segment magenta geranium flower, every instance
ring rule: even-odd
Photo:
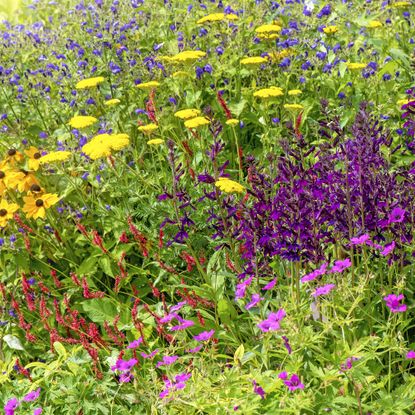
[[[15,411],[20,404],[20,403],[17,398],[12,398],[8,400],[4,407],[5,415],[14,415],[15,413]]]
[[[176,355],[172,356],[163,356],[162,361],[159,361],[156,365],[156,367],[165,366],[167,366],[173,364],[178,358],[178,356],[174,356]]]
[[[392,313],[405,312],[407,308],[408,307],[404,304],[399,303],[404,299],[404,295],[402,294],[398,295],[392,294],[390,294],[386,296],[382,299],[386,302],[386,305],[390,310]]]
[[[251,299],[251,300],[245,307],[246,310],[248,310],[254,307],[263,299],[260,295],[255,293],[256,294],[252,294]]]
[[[201,332],[200,334],[193,336],[193,339],[199,341],[206,341],[208,340],[214,335],[215,331],[215,330],[211,329],[213,330]]]
[[[134,349],[140,346],[140,345],[143,341],[142,337],[138,338],[140,339],[135,340],[128,345],[127,348],[128,349]]]
[[[273,330],[279,330],[280,328],[280,322],[286,315],[285,309],[281,309],[276,312],[271,312],[266,320],[261,321],[258,325],[261,331],[266,332]]]
[[[277,282],[277,278],[275,278],[266,285],[261,289],[264,290],[266,290],[264,291],[271,290],[275,286]]]
[[[35,400],[39,397],[41,388],[39,388],[34,391],[32,391],[25,395],[22,399],[22,401],[30,402]]]
[[[307,274],[302,277],[301,280],[302,283],[306,282],[311,281],[325,274],[327,270],[328,265],[327,263],[323,263],[320,267],[310,273]]]
[[[406,354],[406,358],[409,359],[415,359],[415,351],[412,350],[410,351]]]
[[[133,358],[127,361],[126,361],[122,359],[118,359],[115,365],[111,367],[111,370],[114,371],[118,370],[123,372],[128,371],[138,362],[138,360]]]
[[[339,273],[343,272],[345,269],[349,268],[352,264],[351,260],[348,258],[344,259],[346,260],[336,260],[331,270],[329,271],[332,273],[338,272]]]
[[[174,326],[170,328],[170,331],[181,331],[186,329],[194,325],[195,324],[194,321],[190,320],[182,320],[181,324]]]
[[[392,242],[386,245],[385,246],[381,251],[380,253],[382,256],[386,256],[390,254],[394,249],[396,245],[394,240]]]
[[[325,285],[317,288],[312,295],[312,296],[317,297],[328,294],[332,290],[337,286],[334,284],[327,284]]]
[[[368,234],[364,234],[359,237],[354,237],[350,239],[351,246],[352,245],[363,245],[367,243],[370,239],[370,237]]]
[[[398,223],[403,222],[406,211],[405,210],[400,208],[401,207],[395,207],[390,214],[389,219],[389,223]]]
[[[289,378],[288,377],[288,373],[285,371],[280,373],[278,377],[283,380],[284,384],[287,386],[290,391],[293,391],[299,389],[304,389],[304,384],[302,384],[298,375],[294,374]]]

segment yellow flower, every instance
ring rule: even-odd
[[[163,59],[163,58],[168,61],[175,62],[188,62],[192,61],[197,60],[206,56],[206,53],[202,51],[197,50],[195,51],[183,51],[171,57],[166,56],[161,58]]]
[[[302,91],[298,89],[292,89],[294,90],[290,90],[288,91],[288,95],[293,96],[299,95],[302,94]]]
[[[180,110],[175,113],[174,116],[178,118],[186,120],[188,119],[197,117],[200,113],[201,112],[197,109],[183,109],[185,110]]]
[[[20,170],[23,175],[23,176],[19,181],[17,185],[17,188],[19,192],[27,192],[35,186],[39,187],[40,189],[40,185],[37,179],[33,173],[24,170]]]
[[[7,153],[7,155],[5,161],[9,163],[13,166],[14,164],[19,162],[23,160],[24,157],[22,153],[13,148],[10,148]]]
[[[327,26],[323,28],[324,33],[329,34],[333,34],[337,32],[338,31],[338,27],[334,25],[330,25],[332,26]]]
[[[18,205],[14,203],[9,204],[5,199],[2,199],[0,203],[0,226],[2,227],[6,226],[8,220],[13,218],[14,213],[19,209]]]
[[[259,26],[255,30],[255,32],[258,37],[262,39],[274,39],[278,37],[278,33],[282,30],[282,27],[278,25],[274,24],[267,24]]]
[[[397,105],[401,107],[401,106],[405,105],[414,100],[415,99],[401,99],[397,101]]]
[[[300,110],[304,109],[303,105],[299,104],[284,104],[284,108],[288,110]]]
[[[205,125],[209,124],[210,122],[207,118],[203,117],[196,117],[185,121],[184,124],[186,128],[196,128]]]
[[[159,138],[155,139],[152,139],[148,141],[147,142],[148,145],[159,145],[164,143],[164,140]]]
[[[52,152],[47,154],[43,156],[39,159],[39,162],[42,166],[42,164],[51,163],[57,161],[63,161],[67,160],[70,156],[72,152],[66,151],[55,151],[57,152]]]
[[[80,129],[88,127],[92,125],[98,121],[95,117],[89,116],[76,116],[72,118],[71,119],[68,124],[72,127],[78,129]]]
[[[40,161],[39,161],[42,156],[40,151],[35,147],[31,146],[28,150],[25,151],[25,153],[29,158],[28,165],[29,169],[36,171],[38,170],[40,163]]]
[[[363,63],[347,63],[347,68],[350,70],[358,70],[366,68],[367,64]]]
[[[152,89],[157,87],[161,84],[159,82],[155,81],[148,81],[150,82],[146,82],[138,84],[136,87],[140,89]]]
[[[257,65],[264,64],[268,62],[268,59],[264,57],[258,56],[254,56],[256,57],[249,57],[241,59],[240,62],[243,65]]]
[[[409,7],[411,4],[411,2],[407,1],[399,1],[390,5],[393,7],[398,8],[402,8]]]
[[[228,119],[226,122],[227,125],[234,126],[238,124],[239,124],[239,120],[234,118],[230,118],[232,119]]]
[[[157,130],[158,126],[157,124],[151,123],[149,124],[140,126],[139,128],[138,126],[138,130],[145,133],[150,133],[156,130]]]
[[[238,18],[237,14],[214,13],[203,17],[197,21],[197,24],[202,24],[208,22],[220,21],[227,20],[237,20]]]
[[[0,197],[6,189],[15,189],[24,178],[24,174],[22,172],[14,170],[6,163],[2,162],[0,165]]]
[[[101,76],[99,77],[88,78],[80,81],[76,84],[76,89],[83,89],[95,87],[99,84],[105,81],[104,77]]]
[[[216,186],[222,191],[226,193],[240,193],[244,192],[245,188],[245,187],[240,184],[239,183],[234,181],[227,178],[221,177],[215,182],[215,186]]]
[[[377,20],[373,20],[368,23],[367,28],[377,28],[382,26],[382,23],[381,22]]]
[[[86,144],[82,147],[82,151],[93,160],[101,158],[110,156],[113,150],[118,151],[125,147],[129,144],[129,136],[126,134],[111,134],[103,133],[105,134],[100,134],[94,137]]]
[[[46,209],[48,209],[59,201],[58,195],[54,194],[44,194],[39,197],[35,197],[34,195],[30,195],[23,198],[25,204],[22,210],[26,214],[27,218],[33,218],[35,219],[40,218],[44,218],[46,214]]]
[[[283,90],[279,87],[274,87],[273,85],[273,87],[262,89],[259,90],[253,93],[254,97],[263,98],[271,98],[281,96],[283,95]]]
[[[288,48],[278,52],[269,52],[268,55],[272,62],[277,62],[288,56],[289,56],[292,54],[292,50]]]
[[[173,78],[186,78],[191,76],[192,75],[185,71],[176,71],[178,72],[174,72],[172,75]]]
[[[105,100],[104,105],[109,106],[113,106],[119,104],[121,101],[118,99],[111,99],[106,101]]]

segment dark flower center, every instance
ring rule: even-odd
[[[0,179],[3,179],[5,177],[5,173],[2,171],[0,171]]]
[[[39,185],[35,184],[33,184],[30,188],[31,191],[33,192],[37,192],[41,191],[41,189]]]
[[[44,203],[42,199],[37,199],[35,204],[36,204],[37,207],[39,207],[43,206]]]
[[[1,209],[0,212],[0,217],[6,216],[8,212],[7,211],[6,209]]]
[[[8,155],[10,156],[14,156],[16,154],[16,150],[14,149],[9,149],[8,151]]]
[[[39,159],[41,156],[42,155],[38,152],[34,154],[33,157],[35,159]]]

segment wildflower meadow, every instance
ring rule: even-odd
[[[415,5],[414,0],[279,0],[0,0],[0,411],[6,415],[250,414],[319,415],[402,415],[415,414]]]

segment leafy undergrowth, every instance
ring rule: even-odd
[[[413,414],[415,405],[414,269],[415,149],[414,28],[412,2],[335,2],[265,1],[201,2],[124,0],[46,1],[26,2],[17,15],[1,23],[0,74],[0,132],[2,159],[0,166],[0,401],[6,414],[304,414]]]

